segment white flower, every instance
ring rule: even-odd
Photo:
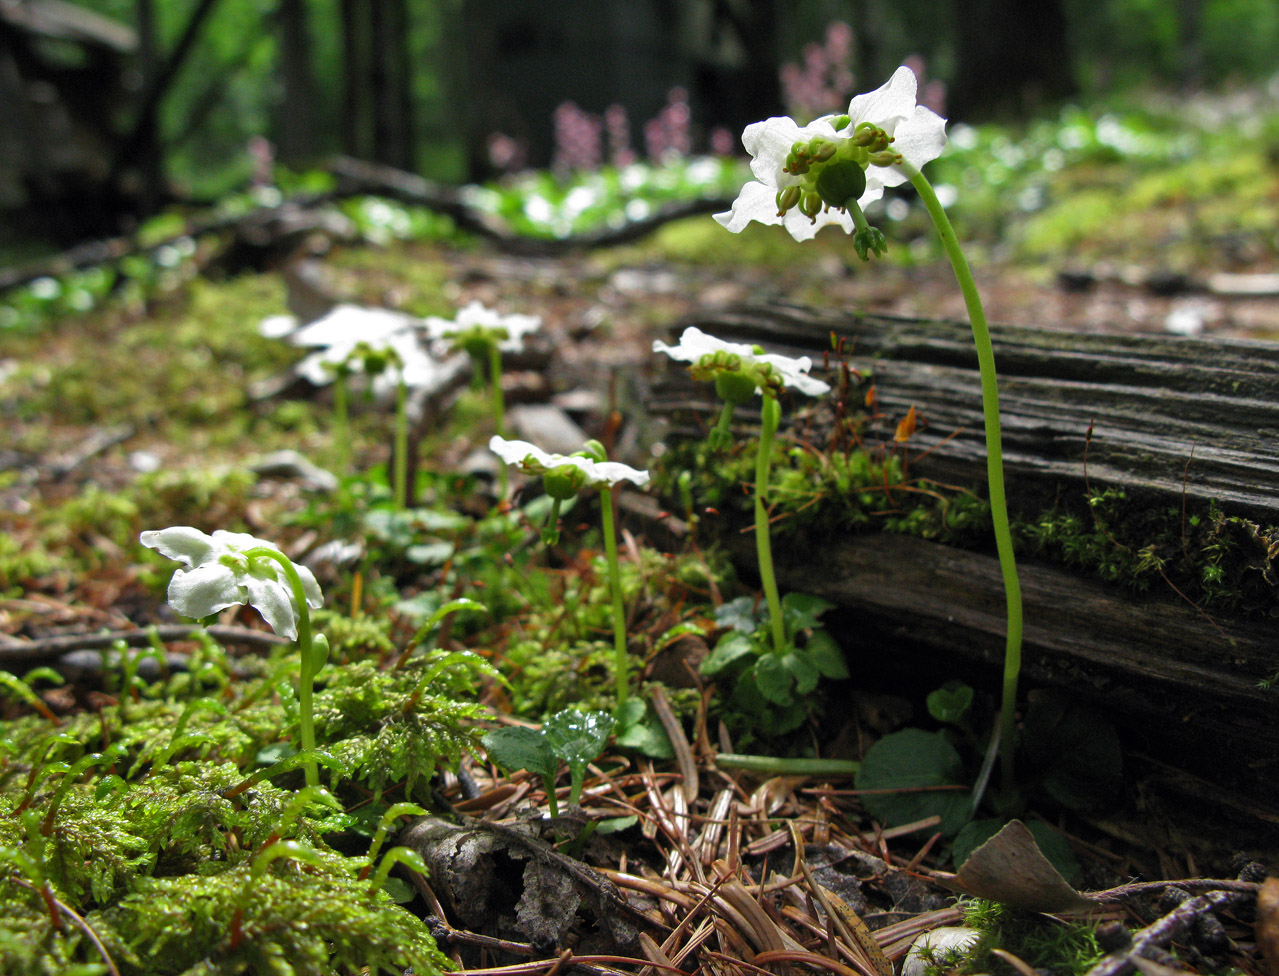
[[[917,79],[910,69],[903,66],[878,90],[853,97],[848,110],[849,121],[836,132],[832,125],[835,116],[823,117],[802,128],[789,117],[777,117],[749,125],[743,135],[743,144],[752,156],[751,169],[757,180],[746,184],[730,210],[714,217],[730,231],[739,232],[751,221],[784,226],[796,240],[809,240],[824,225],[834,223],[851,233],[855,227],[851,215],[842,209],[824,208],[811,220],[796,207],[790,207],[779,217],[777,195],[783,188],[811,185],[814,177],[786,172],[787,158],[795,144],[819,137],[845,146],[860,123],[871,123],[893,138],[890,149],[916,170],[939,155],[945,143],[945,121],[930,110],[916,104]],[[862,207],[882,197],[884,188],[908,181],[908,173],[899,165],[878,165],[870,161],[866,167],[866,186],[857,203]]]
[[[409,331],[420,324],[420,320],[404,313],[382,308],[340,304],[324,315],[291,333],[287,338],[296,345],[322,348],[365,341],[370,343],[381,341],[394,334]],[[261,327],[266,327],[273,319],[266,319]],[[279,325],[275,324],[273,331],[279,333]]]
[[[380,398],[392,394],[401,374],[408,389],[424,389],[430,393],[442,388],[459,373],[465,361],[459,357],[436,359],[425,349],[414,331],[399,331],[362,338],[357,335],[346,335],[301,360],[295,367],[295,372],[316,386],[323,386],[333,381],[337,367],[347,364],[358,370],[358,365],[347,362],[362,342],[374,351],[393,352],[400,368],[391,367],[371,378],[373,393]]]
[[[244,555],[248,550],[263,547],[279,551],[277,546],[248,534],[216,530],[212,537],[190,526],[178,526],[159,530],[143,531],[140,537],[142,544],[187,565],[175,571],[168,590],[168,601],[177,612],[198,620],[233,605],[247,604],[257,608],[276,634],[296,640],[299,609],[294,602],[291,588],[284,568],[270,557]],[[323,606],[323,599],[317,580],[307,567],[294,564],[310,608]]]
[[[496,435],[489,441],[489,448],[506,463],[520,467],[528,473],[539,475],[558,467],[571,466],[585,474],[585,486],[613,486],[628,480],[638,486],[646,485],[650,478],[649,472],[632,468],[619,462],[601,462],[578,456],[569,456],[547,453],[529,442],[518,440],[508,440]]]
[[[434,340],[463,340],[469,335],[483,334],[498,340],[498,348],[504,352],[520,352],[523,348],[525,336],[540,329],[542,322],[541,317],[515,314],[504,315],[477,302],[472,302],[458,311],[456,319],[452,321],[437,317],[428,317],[425,322],[429,336]]]
[[[766,364],[771,367],[771,375],[779,377],[783,385],[810,396],[819,396],[829,391],[829,385],[808,375],[813,363],[809,357],[792,358],[777,354],[760,354],[750,345],[724,341],[704,333],[696,327],[687,327],[683,333],[677,346],[670,346],[660,340],[653,341],[653,351],[665,353],[675,360],[697,364],[705,357],[720,353],[739,357],[746,373],[752,364]]]

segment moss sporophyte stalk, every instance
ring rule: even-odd
[[[748,126],[743,135],[755,180],[745,185],[729,211],[714,216],[728,230],[739,233],[750,221],[784,226],[797,241],[810,240],[822,227],[832,223],[853,235],[854,248],[864,261],[885,251],[885,237],[866,220],[863,207],[881,197],[885,188],[911,182],[935,225],[962,292],[971,323],[981,377],[990,507],[1006,597],[1006,640],[999,741],[1005,789],[1013,786],[1013,733],[1022,640],[1022,608],[1004,487],[998,399],[993,349],[982,303],[953,227],[921,168],[940,154],[946,142],[945,121],[925,107],[916,104],[917,78],[904,65],[878,90],[853,97],[846,115],[822,117],[803,127],[790,118],[776,117]]]

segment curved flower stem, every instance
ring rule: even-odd
[[[1020,669],[1023,621],[1020,584],[1017,574],[1005,492],[996,370],[992,343],[983,307],[970,269],[953,228],[931,185],[918,169],[905,162],[902,167],[916,189],[936,227],[963,295],[969,316],[979,364],[987,457],[988,490],[997,549],[1006,595],[1007,629],[1000,721],[1001,770],[1004,790],[1014,786],[1014,748],[1015,710]]]
[[[765,390],[761,410],[762,422],[757,455],[754,500],[756,545],[758,565],[769,613],[774,649],[778,655],[784,654],[786,646],[785,630],[780,598],[773,567],[769,521],[765,501],[770,472],[772,443],[780,422],[780,406],[775,396]]]
[[[505,438],[505,415],[504,396],[501,379],[501,353],[497,341],[489,342],[488,355],[491,402],[496,434]],[[500,490],[500,498],[505,499],[508,493],[509,477],[506,464],[499,468]]]
[[[600,498],[602,527],[611,591],[614,640],[614,664],[616,691],[615,717],[620,718],[629,691],[629,663],[621,578],[613,511],[613,491],[608,485],[600,485]]]
[[[278,550],[265,547],[256,547],[245,551],[244,555],[253,558],[262,556],[272,559],[282,567],[289,582],[292,596],[298,612],[298,643],[301,660],[301,670],[299,682],[299,719],[301,751],[310,751],[316,749],[313,716],[313,687],[316,668],[316,658],[309,610],[302,582],[291,560]],[[305,764],[306,786],[319,786],[318,767],[313,760]]]
[[[393,485],[395,508],[402,511],[406,506],[407,502],[408,441],[407,388],[402,371],[396,387]]]

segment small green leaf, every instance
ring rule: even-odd
[[[793,649],[780,658],[784,669],[794,678],[795,688],[795,694],[803,696],[808,694],[814,690],[820,677],[820,672],[807,656],[804,650],[797,650]]]
[[[929,713],[937,721],[949,724],[956,724],[966,715],[973,701],[975,691],[969,686],[956,682],[948,682],[944,686],[933,691],[927,697],[926,702]]]
[[[635,701],[640,706],[638,717],[632,713],[627,715],[615,740],[619,747],[634,750],[653,758],[668,759],[674,757],[674,751],[667,735],[657,716],[648,709],[643,702]]]
[[[782,598],[783,614],[787,634],[792,637],[803,630],[817,626],[821,615],[833,608],[834,604],[822,598],[808,594],[792,592],[787,594]]]
[[[524,769],[541,777],[554,779],[558,772],[558,761],[542,731],[523,727],[503,727],[483,735],[482,741],[490,759],[499,766],[509,771]]]
[[[940,830],[951,836],[961,829],[971,816],[971,793],[965,786],[965,771],[961,757],[942,733],[909,728],[883,737],[868,750],[856,780],[857,790],[866,792],[861,797],[863,804],[870,813],[892,827],[938,815],[941,819]]]
[[[742,596],[723,604],[715,609],[714,616],[717,624],[721,627],[728,627],[742,634],[750,634],[756,631],[760,617],[757,612],[755,598],[748,596]]]
[[[596,822],[596,832],[601,835],[616,833],[626,830],[638,823],[638,816],[632,815],[630,816],[604,819]]]
[[[825,630],[818,630],[811,634],[804,648],[807,657],[824,677],[836,679],[849,678],[849,672],[843,651],[832,637]]]
[[[753,670],[759,693],[770,702],[784,706],[792,704],[794,700],[792,691],[795,681],[782,659],[772,654],[767,654],[758,660]]]
[[[755,654],[755,646],[747,634],[734,631],[721,638],[714,649],[702,662],[699,667],[700,672],[707,677],[714,677],[743,659]]]
[[[383,881],[382,888],[397,904],[406,904],[414,900],[417,893],[407,882],[397,877],[388,877]]]
[[[588,765],[603,752],[615,724],[612,715],[599,711],[583,712],[572,710],[565,710],[552,715],[544,724],[542,732],[552,753],[565,761],[569,768],[571,780],[569,803],[575,803],[579,801]]]

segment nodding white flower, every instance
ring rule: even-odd
[[[465,361],[458,357],[436,359],[424,348],[415,331],[399,331],[364,338],[348,335],[307,356],[294,367],[296,373],[318,387],[332,382],[337,371],[345,366],[355,373],[364,371],[362,364],[350,362],[362,344],[371,353],[384,356],[385,368],[369,377],[374,395],[380,398],[391,394],[401,377],[409,389],[422,389],[431,392],[442,388],[459,374]]]
[[[756,180],[745,185],[730,210],[713,216],[730,231],[739,232],[751,221],[784,226],[796,240],[808,240],[826,224],[836,224],[851,233],[855,227],[853,216],[838,200],[832,203],[817,184],[825,168],[855,163],[864,170],[864,185],[855,202],[862,207],[880,198],[885,187],[896,186],[910,179],[901,162],[918,169],[939,155],[945,143],[945,120],[916,102],[917,79],[909,67],[899,67],[888,82],[878,90],[853,97],[846,116],[825,116],[802,128],[789,117],[775,117],[746,127],[742,142],[752,157],[751,168]],[[811,166],[793,167],[795,148],[829,146],[821,156],[810,158]],[[859,129],[879,129],[888,140],[869,145],[858,139]]]
[[[678,344],[673,347],[659,340],[653,342],[653,352],[664,352],[673,359],[692,364],[690,369],[697,379],[714,379],[722,373],[736,373],[753,380],[757,390],[782,388],[793,389],[810,396],[819,396],[829,391],[829,384],[807,375],[813,364],[809,357],[792,358],[777,354],[765,354],[758,347],[724,341],[709,335],[694,327],[687,327],[681,336]]]
[[[519,352],[523,350],[525,336],[540,329],[542,322],[541,317],[516,314],[504,315],[475,301],[460,309],[455,319],[449,320],[437,317],[429,317],[424,321],[430,338],[439,341],[447,340],[455,348],[465,348],[468,352],[472,351],[467,344],[467,339],[478,339],[482,341],[497,341],[498,349],[504,352]]]
[[[599,461],[576,455],[564,455],[548,453],[529,442],[520,440],[510,440],[494,435],[489,442],[489,448],[507,464],[515,465],[530,474],[541,475],[558,468],[571,467],[582,473],[582,486],[602,486],[611,487],[627,480],[641,487],[650,481],[649,472],[632,468],[619,462]]]
[[[175,610],[188,617],[202,619],[230,606],[246,604],[257,608],[274,632],[289,639],[296,639],[299,613],[285,569],[271,557],[246,555],[254,548],[279,549],[273,544],[248,534],[217,530],[211,536],[189,525],[141,532],[141,543],[187,565],[176,570],[168,589],[168,601]],[[319,608],[324,604],[318,582],[307,567],[293,564],[302,584],[308,607]]]

